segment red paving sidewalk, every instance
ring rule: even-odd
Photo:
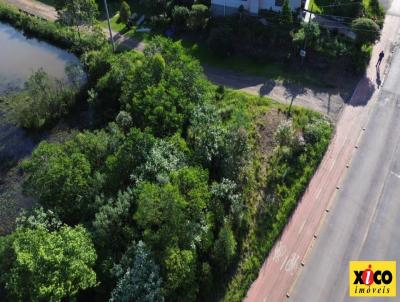
[[[365,76],[359,83],[349,104],[345,106],[336,126],[335,133],[326,153],[319,167],[300,201],[291,219],[265,261],[260,271],[257,279],[252,285],[244,301],[251,302],[277,302],[287,300],[286,294],[290,295],[290,291],[295,282],[301,264],[307,262],[307,253],[312,246],[320,226],[328,212],[326,211],[333,200],[338,187],[346,172],[347,167],[356,151],[356,146],[366,124],[376,91],[376,80],[377,74],[375,66],[380,50],[384,50],[386,55],[381,68],[381,77],[384,78],[384,65],[387,67],[400,24],[400,17],[388,15],[385,22],[381,40],[374,48],[370,65]]]

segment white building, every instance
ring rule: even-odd
[[[227,15],[232,14],[237,12],[239,7],[243,4],[244,9],[248,11],[252,14],[258,14],[259,10],[265,9],[267,10],[271,9],[275,11],[280,11],[282,8],[283,0],[212,0],[211,5],[213,13],[217,15],[222,15],[226,14]],[[289,0],[289,4],[293,11],[301,7],[302,0]]]

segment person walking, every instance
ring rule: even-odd
[[[385,55],[383,50],[382,50],[379,55],[379,58],[376,65],[376,68],[379,68],[383,59]]]

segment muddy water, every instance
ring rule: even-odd
[[[65,76],[65,67],[68,62],[79,62],[78,58],[72,54],[46,43],[33,39],[28,39],[20,32],[8,25],[0,23],[0,96],[18,89],[22,88],[23,84],[33,71],[43,68],[51,77],[62,78]],[[6,166],[12,166],[15,161],[31,152],[35,144],[32,138],[24,131],[6,122],[4,112],[0,112],[0,179]]]
[[[0,95],[5,92],[16,87],[20,87],[33,71],[42,68],[50,75],[59,78],[63,78],[65,65],[69,62],[79,62],[76,56],[47,43],[41,42],[35,39],[28,39],[20,32],[8,25],[0,23]]]
[[[42,67],[49,75],[60,79],[65,76],[65,67],[68,62],[79,62],[77,57],[65,51],[46,43],[33,39],[28,39],[20,32],[8,25],[0,23],[0,98],[8,93],[15,91],[22,88],[23,84],[32,73]],[[7,121],[5,112],[6,108],[0,101],[0,235],[8,232],[13,228],[15,217],[21,209],[27,207],[31,204],[32,200],[22,195],[21,190],[22,177],[20,173],[17,165],[20,160],[29,155],[41,139],[47,137],[47,134],[33,135],[11,124]]]

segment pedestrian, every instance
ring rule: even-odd
[[[376,68],[379,68],[382,61],[385,55],[383,50],[382,50],[379,55],[379,57],[378,61],[376,65]]]

